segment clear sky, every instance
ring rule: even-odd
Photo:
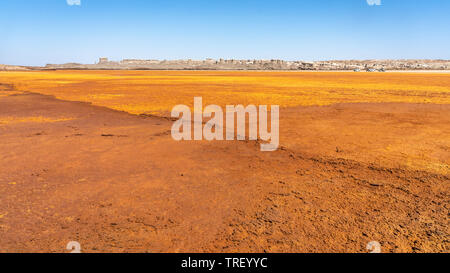
[[[116,60],[127,58],[156,59],[197,59],[212,58],[309,60],[347,59],[426,58],[450,59],[450,0],[382,0],[380,5],[369,5],[368,1],[376,2],[381,0],[185,0],[0,0],[0,64],[39,65],[70,62],[93,63],[101,56]]]

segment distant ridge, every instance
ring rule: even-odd
[[[31,70],[32,68],[24,66],[5,65],[0,64],[0,71],[22,71]]]
[[[151,60],[125,59],[121,61],[111,61],[106,58],[100,58],[98,62],[94,64],[66,63],[67,64],[48,64],[44,67],[0,65],[0,70],[285,70],[290,71],[294,70],[331,71],[341,70],[366,71],[372,72],[376,71],[397,70],[450,70],[450,60],[416,60],[412,59],[408,60],[341,60],[319,61],[310,62],[304,61],[264,60],[237,60],[231,59],[227,60],[223,59],[216,60],[212,59],[200,60]]]

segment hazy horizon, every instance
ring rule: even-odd
[[[450,61],[450,60],[446,59],[340,59],[318,60],[294,60],[278,59],[277,60],[288,61],[292,61],[315,62],[330,62],[337,61],[335,62],[346,61],[389,61],[416,60],[421,61],[419,60],[428,61],[426,60],[435,61]],[[71,63],[78,64],[93,64],[98,63],[99,59],[104,57],[100,57],[94,61],[90,63],[85,63],[73,61],[74,62],[52,63],[47,63],[43,65],[38,65],[16,64],[0,63],[2,65],[20,66],[39,67],[44,67],[45,65],[60,64],[67,64]],[[136,59],[139,60],[147,60],[168,61],[187,60],[200,61],[205,60],[208,58],[200,59],[196,59],[182,58],[180,59]],[[108,58],[108,61],[119,62],[123,60],[129,59],[131,58],[112,59]],[[268,61],[273,59],[250,59],[253,60],[257,60]],[[243,59],[234,59],[237,60],[247,60],[248,58]],[[217,59],[211,58],[217,61],[221,58]]]

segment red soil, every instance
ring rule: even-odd
[[[397,143],[410,147],[426,145],[434,157],[449,163],[448,140],[450,129],[450,105],[386,104],[350,104],[315,107],[286,108],[281,110],[281,150],[270,153],[260,152],[258,143],[233,141],[213,142],[175,142],[170,135],[171,121],[162,118],[137,116],[83,103],[61,101],[50,97],[33,94],[0,97],[0,116],[16,117],[41,116],[52,118],[69,117],[73,119],[59,122],[23,122],[0,125],[0,252],[64,252],[68,241],[79,241],[84,252],[365,252],[367,243],[375,240],[381,243],[383,252],[450,252],[448,223],[449,203],[449,177],[445,167],[434,172],[416,168],[403,162],[404,157],[384,157],[379,147]]]

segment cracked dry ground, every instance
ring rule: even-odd
[[[383,252],[449,252],[449,178],[447,170],[433,172],[397,164],[398,158],[385,156],[379,152],[365,152],[364,148],[397,138],[403,144],[415,141],[414,136],[426,137],[425,142],[439,139],[437,148],[430,152],[448,162],[450,107],[441,105],[385,104],[346,104],[323,107],[290,108],[281,110],[281,149],[271,153],[261,153],[257,142],[174,142],[170,135],[171,121],[162,118],[137,116],[83,103],[60,101],[48,96],[26,93],[0,97],[0,162],[0,252],[64,252],[68,241],[79,241],[84,252],[365,252],[367,243],[375,240],[381,243]]]

